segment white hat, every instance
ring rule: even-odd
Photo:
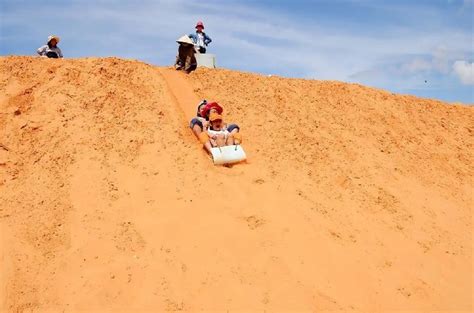
[[[180,43],[184,43],[193,45],[194,44],[192,40],[190,39],[188,35],[184,35],[182,36],[175,42]]]
[[[49,37],[48,35],[48,39],[47,43],[48,43],[52,40],[55,39],[58,44],[60,40],[60,39],[59,37],[54,35],[50,35]]]

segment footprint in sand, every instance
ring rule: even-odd
[[[117,249],[126,252],[135,252],[140,250],[145,247],[145,242],[143,238],[139,232],[135,228],[134,224],[130,222],[124,222],[120,224],[116,233],[114,236],[115,245]]]
[[[264,225],[266,222],[266,221],[253,215],[244,218],[247,223],[248,227],[252,230],[253,230]]]

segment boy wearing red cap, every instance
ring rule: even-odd
[[[207,134],[212,147],[219,147],[227,145],[234,145],[234,138],[230,134],[227,128],[227,126],[223,121],[222,115],[217,112],[213,109],[209,116],[209,126],[207,130]]]

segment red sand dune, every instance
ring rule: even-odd
[[[354,84],[260,76],[232,71],[200,69],[188,76],[169,69],[113,58],[100,59],[56,60],[26,57],[1,57],[0,70],[0,311],[25,312],[200,311],[348,311],[375,312],[392,310],[466,312],[473,311],[472,231],[473,149],[473,107],[398,95]],[[214,166],[187,126],[199,98],[219,101],[225,108],[225,120],[241,124],[248,163],[227,168]]]

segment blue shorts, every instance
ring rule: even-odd
[[[203,128],[203,125],[201,121],[197,118],[193,118],[190,122],[190,128],[193,129],[195,125],[199,125],[201,129],[202,132]]]
[[[240,127],[236,124],[229,124],[227,128],[227,129],[229,133],[236,129],[239,131],[240,131]]]

